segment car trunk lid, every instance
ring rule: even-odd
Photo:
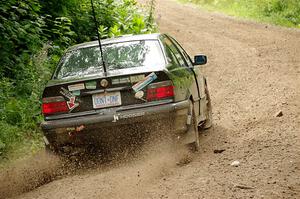
[[[76,80],[52,80],[46,87],[43,94],[43,102],[52,99],[63,97],[66,101],[68,108],[68,112],[57,112],[47,115],[45,119],[49,120],[55,116],[59,115],[68,117],[95,113],[99,110],[104,109],[108,109],[122,106],[132,106],[147,103],[146,92],[147,94],[147,86],[155,83],[171,81],[164,71],[151,72],[147,71],[145,72],[138,72],[130,74],[126,74],[118,75],[116,74],[105,77],[80,79]],[[136,94],[138,91],[142,91],[143,96],[137,98]],[[173,96],[167,96],[170,98]]]

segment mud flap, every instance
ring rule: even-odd
[[[193,105],[189,107],[189,109],[187,119],[187,123],[188,129],[186,133],[181,137],[181,140],[182,144],[186,145],[191,143],[195,142],[195,127],[192,125],[196,124],[193,122],[193,119],[195,120],[196,118],[197,117],[193,118],[193,114],[195,115],[193,108],[194,107],[194,103],[192,101]]]
[[[199,84],[200,84],[200,111],[198,124],[199,124],[204,121],[206,120],[207,104],[207,97],[205,91],[205,82],[204,78],[201,78],[201,80]]]

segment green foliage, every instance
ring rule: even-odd
[[[189,2],[197,3],[209,9],[214,9],[228,13],[228,14],[240,16],[248,18],[253,18],[261,21],[270,22],[279,25],[290,27],[295,27],[300,28],[300,0],[238,0],[240,1],[232,0],[189,0]],[[188,0],[182,0],[186,2]]]
[[[39,146],[41,134],[37,124],[42,121],[40,107],[41,103],[40,99],[44,85],[51,75],[64,50],[74,44],[88,41],[95,40],[97,35],[91,9],[90,0],[9,0],[0,2],[0,113],[0,159],[11,150],[17,148],[20,143],[29,143],[29,146]],[[113,37],[125,34],[135,34],[152,32],[157,30],[152,17],[153,8],[149,13],[142,12],[138,9],[135,0],[94,0],[96,16],[99,23],[99,31],[102,38]]]
[[[40,35],[42,31],[43,21],[38,14],[40,7],[37,1],[33,0],[29,2],[17,1],[7,1],[1,2],[0,13],[0,48],[1,46],[0,54],[1,60],[0,77],[6,77],[14,79],[18,76],[20,70],[26,70],[26,65],[29,64],[31,54],[36,53],[42,44]],[[27,73],[24,77],[27,77]]]
[[[10,146],[9,146],[11,143],[20,142],[22,136],[20,131],[18,127],[8,124],[2,121],[0,121],[0,132],[1,130],[0,139],[0,156],[10,148]]]

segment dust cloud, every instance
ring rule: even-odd
[[[156,126],[155,132],[150,133],[143,131],[143,136],[139,134],[124,136],[128,132],[123,132],[123,139],[116,139],[116,143],[112,143],[105,145],[106,151],[102,148],[98,148],[73,156],[65,157],[42,152],[28,159],[17,162],[12,166],[0,172],[0,198],[14,197],[30,191],[34,193],[36,188],[43,185],[50,186],[56,186],[51,181],[68,181],[62,184],[69,184],[69,180],[76,183],[78,187],[76,189],[79,194],[81,189],[96,190],[102,191],[90,193],[93,195],[78,196],[79,198],[84,197],[96,197],[100,196],[104,197],[125,198],[139,197],[139,195],[143,193],[138,191],[152,184],[156,180],[169,175],[173,167],[180,166],[190,161],[192,156],[190,152],[184,147],[180,147],[174,144],[174,140],[167,129]],[[64,196],[54,194],[64,194],[64,191],[59,193],[53,193],[52,197],[59,198],[64,198]],[[68,187],[62,187],[63,190],[72,192]],[[28,199],[33,197],[29,193]],[[94,181],[99,182],[95,186]],[[107,187],[106,181],[110,185]]]
[[[31,190],[39,186],[47,183],[51,181],[55,177],[59,175],[58,168],[62,166],[62,162],[58,157],[54,156],[42,151],[33,156],[29,158],[24,160],[20,160],[16,162],[8,168],[4,169],[0,171],[0,198],[5,198],[14,196]]]

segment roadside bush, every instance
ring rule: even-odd
[[[0,132],[1,130],[0,139],[0,157],[6,152],[10,149],[12,143],[20,142],[22,138],[22,136],[21,132],[19,128],[13,125],[7,124],[6,122],[0,121]],[[1,161],[1,158],[0,159]]]
[[[291,26],[296,26],[300,27],[300,1],[292,0],[267,0],[269,1],[260,2],[261,6],[258,7],[258,11],[264,16],[275,22],[277,24]]]

